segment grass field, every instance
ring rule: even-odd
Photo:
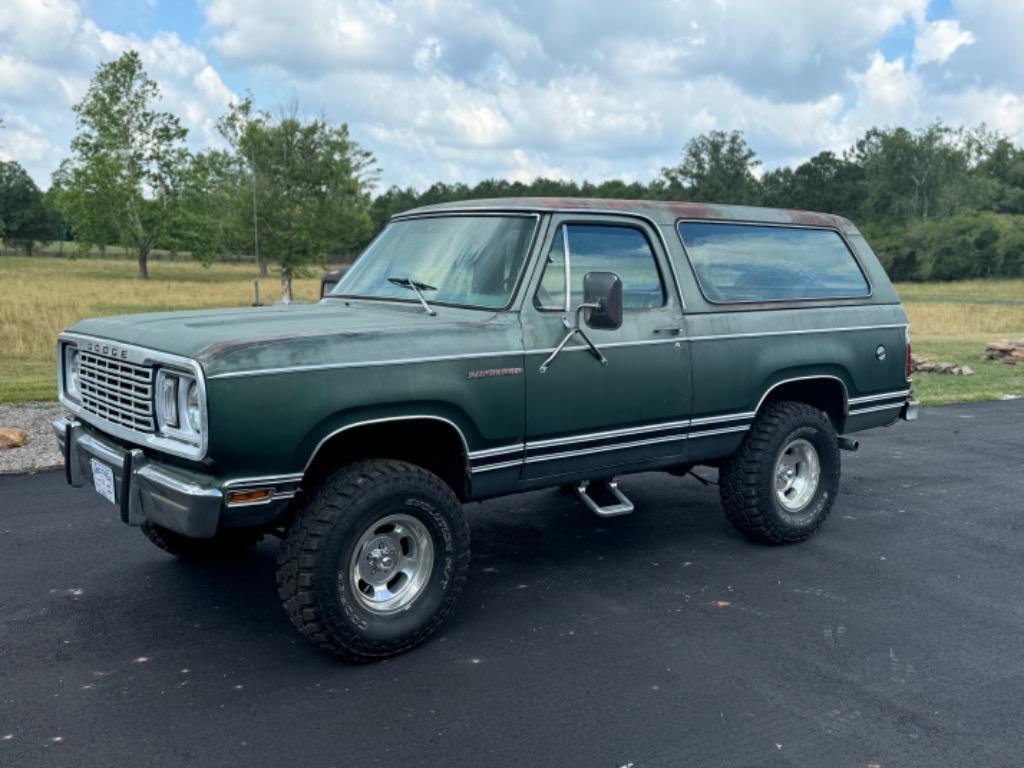
[[[0,403],[55,399],[53,350],[56,334],[78,320],[86,317],[138,312],[251,305],[253,298],[253,281],[259,278],[254,265],[216,264],[206,268],[195,262],[151,261],[149,282],[137,280],[137,264],[132,260],[0,257]],[[319,276],[293,280],[293,292],[296,299],[316,299],[319,291]],[[261,300],[270,304],[280,296],[279,278],[273,275],[261,280]]]
[[[53,347],[56,334],[80,318],[111,314],[192,308],[250,305],[257,271],[249,265],[219,264],[207,268],[190,261],[155,261],[150,264],[151,278],[147,283],[136,279],[136,265],[132,260],[31,258],[16,256],[0,257],[0,403],[54,399]],[[966,377],[917,373],[914,378],[914,391],[924,404],[996,399],[1009,395],[1024,395],[1024,367],[983,360],[985,342],[1006,338],[1024,339],[1024,280],[995,280],[897,285],[910,318],[914,351],[933,360],[969,365],[977,373]],[[295,299],[315,299],[318,293],[318,276],[297,279],[294,284]],[[260,281],[263,301],[271,304],[279,294],[279,281],[274,275]]]

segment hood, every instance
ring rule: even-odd
[[[298,304],[261,307],[122,315],[82,320],[67,330],[73,332],[199,360],[208,376],[241,371],[379,361],[480,352],[512,350],[521,338],[514,314],[436,306],[437,316],[428,315],[417,305],[395,302],[329,300],[315,304]]]

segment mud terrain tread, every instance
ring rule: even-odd
[[[459,502],[452,490],[439,478],[421,467],[397,460],[375,459],[358,461],[333,473],[317,488],[303,510],[294,518],[280,547],[277,564],[278,593],[291,622],[308,639],[321,648],[350,661],[367,662],[401,653],[421,643],[437,629],[452,611],[465,584],[470,559],[468,527],[465,523]],[[458,543],[458,555],[445,599],[428,624],[409,637],[390,642],[370,642],[339,626],[328,627],[316,601],[314,586],[317,561],[329,533],[334,526],[353,514],[359,502],[372,487],[401,479],[404,483],[415,483],[443,502]]]
[[[839,481],[840,465],[837,437],[830,421],[825,413],[805,403],[790,401],[780,401],[770,405],[757,417],[739,449],[720,473],[719,486],[721,502],[729,522],[748,538],[764,543],[785,544],[803,541],[818,529],[831,511]],[[776,452],[781,449],[781,441],[794,429],[804,425],[817,427],[831,444],[830,473],[826,475],[826,469],[823,463],[821,483],[829,490],[829,496],[822,511],[809,526],[799,528],[786,524],[775,511],[773,498],[763,492],[766,474],[772,471]]]

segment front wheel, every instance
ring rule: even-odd
[[[466,578],[470,558],[469,533],[457,497],[437,476],[415,465],[393,460],[367,460],[348,465],[327,478],[292,522],[279,552],[277,578],[279,595],[293,624],[313,643],[349,660],[366,661],[387,657],[408,650],[428,638],[453,610]]]
[[[759,414],[736,454],[722,467],[719,484],[721,501],[729,521],[748,538],[774,544],[794,543],[806,539],[821,525],[831,510],[838,491],[840,472],[840,457],[837,436],[830,420],[823,412],[804,403],[782,401],[771,404]]]

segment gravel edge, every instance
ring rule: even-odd
[[[61,404],[50,402],[11,405],[0,405],[0,427],[15,427],[25,429],[28,433],[28,441],[25,446],[0,450],[0,474],[29,473],[63,466],[63,459],[52,431],[51,422],[67,413]]]

